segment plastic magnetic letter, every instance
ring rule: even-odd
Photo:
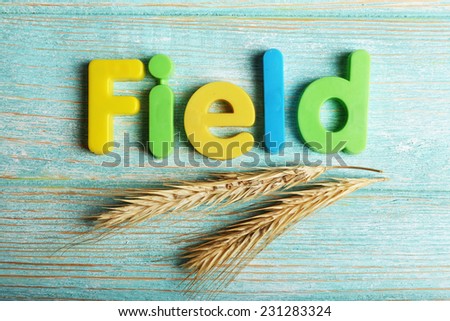
[[[168,80],[173,72],[173,64],[169,57],[165,55],[160,54],[153,56],[149,63],[149,70],[153,77],[159,79],[160,84],[156,86],[150,91],[149,98],[149,147],[153,155],[158,158],[164,158],[168,156],[173,152],[174,136],[174,95],[172,90],[168,85]]]
[[[278,49],[271,49],[266,51],[263,57],[264,96],[264,109],[265,131],[264,136],[266,149],[271,153],[277,153],[284,147],[285,139],[285,129],[284,94],[283,55]]]
[[[349,57],[348,65],[349,71],[349,80],[338,77],[327,77],[316,80],[307,87],[300,101],[298,111],[298,122],[301,135],[305,143],[312,149],[321,153],[335,153],[342,150],[352,154],[357,154],[364,150],[366,144],[369,88],[370,58],[369,54],[363,50],[359,50],[352,53]],[[341,129],[335,132],[329,132],[323,126],[320,120],[320,108],[328,99],[335,99],[346,109],[347,117],[345,124]]]
[[[92,60],[89,64],[89,77],[88,100],[88,146],[90,150],[96,154],[104,154],[109,152],[107,144],[113,141],[113,115],[130,115],[138,113],[140,108],[140,104],[138,98],[127,96],[113,96],[114,88],[114,81],[138,81],[144,78],[145,73],[143,64],[140,60],[134,59],[129,60]]]
[[[193,94],[188,103],[185,112],[184,123],[187,136],[191,143],[198,152],[210,158],[223,160],[235,158],[249,151],[253,148],[254,140],[253,136],[247,132],[242,132],[230,137],[218,137],[210,132],[210,127],[249,127],[253,125],[255,121],[255,110],[252,101],[246,92],[240,87],[227,82],[212,82],[201,87]],[[220,100],[228,102],[234,112],[228,113],[213,113],[208,111],[213,102]]]

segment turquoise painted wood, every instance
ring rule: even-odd
[[[200,232],[211,232],[239,218],[242,214],[200,217],[191,213],[181,213],[164,222],[151,222],[105,240],[58,250],[92,227],[84,217],[98,213],[126,188],[158,186],[165,182],[206,177],[207,172],[244,170],[252,158],[246,156],[212,168],[186,143],[182,123],[184,109],[191,94],[204,83],[219,80],[230,81],[244,88],[253,99],[257,112],[257,124],[250,131],[262,142],[263,128],[262,53],[271,46],[280,49],[285,57],[286,112],[287,141],[293,142],[284,155],[271,159],[276,166],[301,161],[326,161],[326,157],[309,151],[305,160],[296,124],[296,109],[303,90],[313,79],[333,75],[345,76],[346,57],[352,50],[365,49],[372,55],[368,144],[366,150],[358,155],[340,155],[346,163],[383,169],[391,181],[366,188],[304,220],[294,229],[274,242],[214,298],[226,300],[324,300],[401,300],[450,299],[450,139],[448,98],[450,93],[450,6],[448,1],[392,2],[366,1],[354,2],[322,0],[307,4],[285,1],[225,1],[219,6],[214,2],[161,1],[157,4],[141,1],[92,4],[88,1],[58,2],[3,2],[0,6],[0,147],[0,298],[7,300],[75,299],[84,300],[182,300],[208,297],[208,293],[184,293],[181,282],[187,274],[175,264],[183,244],[179,239]],[[170,83],[176,95],[175,118],[179,154],[161,166],[155,166],[153,159],[133,147],[127,154],[123,147],[124,133],[133,142],[146,140],[148,112],[144,108],[138,116],[117,118],[115,122],[115,138],[123,144],[117,151],[123,161],[116,167],[101,166],[114,160],[111,156],[96,156],[87,151],[87,63],[94,58],[138,58],[146,62],[156,53],[168,54],[177,66]],[[117,93],[138,96],[143,107],[148,105],[148,92],[155,82],[148,74],[143,82],[117,84]],[[257,166],[267,166],[264,148],[254,148]],[[337,119],[339,110],[329,107],[328,120]],[[193,158],[201,163],[197,166],[179,164]],[[239,213],[251,204],[231,209]],[[346,176],[357,176],[363,173],[345,172]],[[138,166],[142,155],[146,164]]]

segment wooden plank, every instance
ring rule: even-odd
[[[264,251],[239,275],[235,281],[215,298],[228,300],[249,299],[299,300],[334,299],[450,299],[449,239],[450,217],[449,194],[445,193],[400,192],[396,193],[363,190],[304,220],[293,230],[277,240]],[[185,300],[193,297],[181,290],[185,272],[176,266],[177,256],[186,243],[179,240],[198,232],[212,232],[241,216],[216,215],[204,217],[187,213],[172,217],[169,221],[146,224],[106,240],[67,248],[65,252],[57,250],[73,241],[79,232],[88,230],[88,225],[81,217],[99,212],[99,205],[111,203],[110,195],[117,194],[119,190],[95,188],[68,188],[24,187],[19,184],[4,190],[0,222],[0,250],[2,254],[0,265],[1,295],[2,299],[14,299],[26,295],[28,299],[135,299]],[[197,298],[209,297],[211,293],[199,291]],[[238,211],[248,206],[233,208]]]
[[[132,0],[109,2],[98,2],[85,0],[69,1],[16,1],[6,0],[0,7],[0,12],[14,14],[42,14],[71,15],[96,15],[100,14],[119,15],[196,16],[203,16],[207,15],[214,16],[267,17],[351,17],[370,18],[371,20],[379,18],[428,18],[449,17],[450,3],[446,0],[429,0],[417,1],[393,0],[389,1],[371,0],[346,1],[338,0],[317,0],[308,2],[304,1],[265,0],[237,1],[233,0],[213,1],[205,1],[165,0],[156,2],[143,0],[132,1]]]
[[[209,171],[242,170],[244,158],[212,168],[203,163],[181,167],[171,158],[166,167],[140,166],[138,149],[130,150],[129,166],[106,167],[101,164],[113,158],[92,155],[86,148],[86,115],[87,63],[94,58],[139,58],[146,62],[155,53],[166,53],[176,62],[176,73],[170,83],[176,94],[176,127],[183,139],[182,117],[188,98],[199,86],[214,80],[231,81],[243,87],[252,97],[258,112],[257,125],[250,131],[262,142],[262,90],[261,55],[267,48],[276,47],[285,54],[287,137],[293,144],[284,155],[274,159],[278,165],[294,161],[294,154],[304,150],[295,123],[297,102],[306,85],[317,78],[330,75],[345,76],[345,57],[353,50],[362,48],[371,52],[372,64],[368,146],[360,155],[341,155],[346,163],[384,169],[391,181],[371,186],[308,218],[260,254],[231,285],[214,298],[223,300],[262,299],[284,300],[427,299],[450,299],[450,268],[449,135],[447,102],[449,90],[450,24],[445,2],[441,2],[437,12],[432,4],[424,8],[422,19],[402,19],[419,14],[420,4],[398,6],[399,19],[387,19],[381,11],[371,11],[369,19],[352,19],[346,10],[336,19],[315,7],[318,18],[294,17],[296,13],[278,13],[270,6],[257,8],[256,1],[249,8],[213,9],[210,4],[205,13],[224,17],[198,16],[187,9],[161,5],[162,15],[137,5],[118,6],[113,13],[101,6],[85,15],[79,15],[88,6],[34,5],[2,5],[0,48],[0,204],[0,299],[34,299],[185,300],[193,297],[182,291],[181,280],[187,275],[175,265],[181,246],[178,237],[200,232],[212,232],[242,215],[215,215],[204,218],[185,213],[171,218],[170,222],[146,224],[106,240],[69,248],[64,252],[57,250],[91,227],[83,217],[99,213],[102,205],[115,204],[113,197],[128,187],[160,186],[162,182],[203,177]],[[144,108],[138,116],[118,118],[115,122],[115,137],[121,141],[125,132],[135,141],[145,141],[147,113]],[[118,83],[116,93],[136,95],[145,107],[149,90],[155,81],[148,76],[141,83]],[[180,142],[180,160],[187,162],[195,154],[188,143]],[[337,16],[345,3],[321,3]],[[264,150],[255,148],[259,166],[266,166]],[[309,153],[309,161],[326,160],[323,156]],[[239,213],[250,204],[230,209]],[[241,10],[240,17],[225,17]],[[200,293],[198,298],[208,297],[209,293]],[[123,158],[123,147],[117,150]]]
[[[347,164],[363,165],[384,169],[392,179],[384,188],[394,190],[449,190],[449,141],[441,138],[449,136],[447,99],[450,86],[448,77],[450,70],[449,22],[429,20],[411,21],[388,20],[380,22],[354,20],[306,19],[166,18],[104,17],[4,16],[1,55],[1,70],[0,99],[2,103],[3,133],[0,157],[4,181],[30,178],[41,180],[66,180],[78,179],[89,184],[91,180],[110,181],[147,182],[163,178],[174,179],[186,171],[178,165],[181,161],[192,172],[208,170],[208,165],[187,143],[182,123],[184,109],[191,94],[202,85],[215,80],[231,81],[243,87],[251,95],[257,110],[257,123],[251,130],[258,142],[262,142],[262,85],[261,54],[269,47],[279,48],[285,54],[287,141],[292,143],[283,156],[272,158],[276,164],[322,161],[326,165],[327,158],[303,148],[296,124],[297,105],[304,88],[315,79],[329,75],[345,76],[346,58],[349,52],[361,48],[368,50],[372,57],[371,89],[368,145],[366,151],[356,156],[341,154]],[[113,168],[104,166],[115,160],[112,156],[95,156],[86,149],[87,131],[87,63],[94,58],[139,58],[147,61],[153,54],[161,52],[171,55],[178,69],[170,83],[176,94],[176,132],[180,132],[178,154],[168,159],[165,167],[157,167],[151,156],[131,148],[128,158],[124,149],[124,133],[129,134],[130,141],[145,142],[147,133],[147,94],[155,81],[148,76],[140,83],[118,83],[118,94],[130,94],[139,97],[144,107],[138,116],[117,118],[115,122],[115,138],[122,146],[117,150],[122,164]],[[231,162],[232,167],[271,165],[263,148],[254,148],[254,157],[242,157]],[[200,164],[198,168],[188,160],[193,156]],[[218,167],[229,167],[230,163],[214,164]],[[140,157],[144,158],[144,166],[140,167]]]

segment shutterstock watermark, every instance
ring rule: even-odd
[[[337,153],[345,146],[346,141],[333,142],[331,133],[327,134],[326,141],[328,154],[319,154],[312,151],[311,147],[318,149],[322,147],[320,143],[314,141],[294,148],[294,142],[286,142],[278,154],[271,154],[266,151],[265,144],[272,144],[267,139],[265,143],[255,141],[251,145],[247,143],[240,146],[237,142],[228,145],[227,150],[223,150],[223,146],[216,142],[205,144],[204,148],[212,157],[220,155],[231,155],[231,149],[240,148],[244,155],[235,159],[219,160],[204,156],[196,152],[192,147],[200,146],[192,136],[188,141],[184,139],[177,132],[173,145],[169,143],[163,144],[163,150],[169,150],[173,147],[173,153],[165,158],[156,158],[150,153],[151,142],[131,141],[129,133],[124,133],[122,142],[107,142],[102,149],[110,160],[101,162],[102,167],[116,167],[120,166],[127,167],[164,167],[170,165],[181,167],[245,167],[249,168],[263,166],[293,166],[297,165],[316,166],[347,166],[346,161]]]

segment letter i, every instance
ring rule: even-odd
[[[168,80],[173,71],[173,64],[169,57],[165,55],[160,54],[153,56],[149,63],[149,70],[152,76],[158,79],[160,84],[156,86],[150,91],[149,98],[149,147],[152,154],[157,158],[164,158],[168,156],[173,152],[174,138],[174,97],[172,89],[168,85]]]
[[[271,153],[277,153],[284,147],[285,141],[285,127],[284,120],[285,116],[284,107],[284,86],[283,63],[283,57],[281,52],[276,49],[270,49],[264,54],[263,59],[264,96],[264,108],[265,130],[264,136],[266,149]]]

